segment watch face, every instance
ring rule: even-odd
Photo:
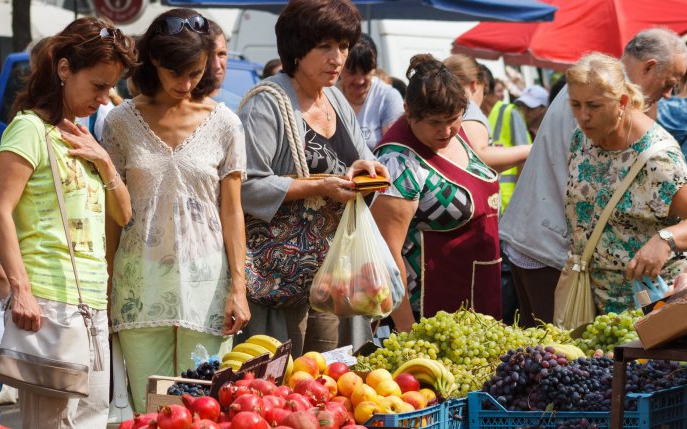
[[[665,240],[673,238],[673,234],[669,231],[665,230],[660,230],[659,233],[660,238],[664,239]]]

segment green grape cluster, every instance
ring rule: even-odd
[[[516,325],[507,325],[491,317],[468,309],[450,313],[441,311],[431,318],[423,318],[412,326],[410,333],[393,333],[383,341],[383,347],[367,356],[359,357],[356,369],[385,368],[392,372],[405,362],[416,357],[430,358],[441,362],[456,376],[456,389],[451,396],[464,397],[470,391],[479,390],[485,381],[489,379],[500,362],[499,358],[510,349],[554,342],[567,343],[572,342],[567,332],[550,325],[524,329]]]
[[[634,328],[634,323],[643,316],[641,309],[635,309],[631,310],[626,310],[618,314],[612,312],[604,315],[600,315],[596,317],[592,324],[588,325],[581,338],[575,339],[574,344],[582,350],[589,356],[592,356],[596,350],[601,350],[605,353],[612,351],[615,346],[637,340],[638,336]]]

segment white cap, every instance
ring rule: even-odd
[[[549,94],[546,89],[539,85],[534,85],[528,87],[524,89],[520,96],[514,102],[520,102],[529,107],[530,108],[536,108],[540,106],[548,106],[549,102],[548,101]]]

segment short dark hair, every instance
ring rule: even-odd
[[[134,41],[131,37],[123,35],[108,19],[93,17],[84,17],[73,21],[61,32],[49,38],[37,48],[25,89],[18,94],[12,109],[12,117],[17,111],[37,110],[46,115],[43,120],[53,125],[59,123],[64,117],[63,91],[57,70],[59,61],[64,58],[68,61],[70,70],[74,73],[94,67],[101,63],[114,63],[123,65],[125,78],[136,65],[136,50]],[[114,37],[99,37],[100,32],[106,27]]]
[[[201,59],[204,53],[206,57],[206,65],[204,75],[191,93],[193,99],[200,99],[212,93],[216,88],[214,76],[211,72],[212,62],[215,46],[214,37],[209,33],[203,34],[190,30],[186,25],[179,33],[172,35],[161,34],[159,30],[161,23],[168,17],[188,18],[200,14],[194,10],[183,8],[176,8],[163,13],[154,19],[138,43],[140,65],[134,72],[132,78],[133,82],[142,94],[151,97],[155,95],[159,88],[160,83],[156,68],[152,62],[153,58],[158,61],[161,67],[180,73],[186,72]]]
[[[291,0],[280,14],[275,27],[277,42],[277,47],[283,71],[292,78],[297,69],[297,60],[302,58],[319,43],[326,40],[346,41],[353,47],[360,37],[361,29],[360,25],[361,19],[360,13],[350,0]]]
[[[364,74],[371,72],[377,68],[377,49],[375,43],[369,35],[363,33],[357,43],[351,48],[344,68],[350,73],[355,73],[358,69]]]
[[[446,65],[429,54],[419,54],[412,57],[406,75],[409,81],[405,98],[409,118],[420,120],[432,115],[450,115],[462,112],[466,109],[468,102],[467,96],[459,80]]]
[[[493,75],[490,69],[482,63],[478,63],[479,68],[480,70],[479,74],[480,78],[484,83],[485,87],[485,94],[493,94],[495,90],[495,80]]]
[[[282,66],[281,60],[277,58],[269,60],[266,64],[265,64],[261,78],[264,79],[273,75],[278,74],[276,70],[281,68]]]

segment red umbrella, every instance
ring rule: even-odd
[[[562,70],[574,63],[587,52],[598,51],[619,57],[628,41],[640,30],[656,26],[668,27],[680,34],[687,32],[687,0],[543,0],[545,2],[558,7],[554,21],[546,23],[505,23],[487,22],[481,23],[459,37],[454,42],[453,53],[463,53],[479,58],[496,59],[503,55],[505,63],[514,64],[526,64]]]

